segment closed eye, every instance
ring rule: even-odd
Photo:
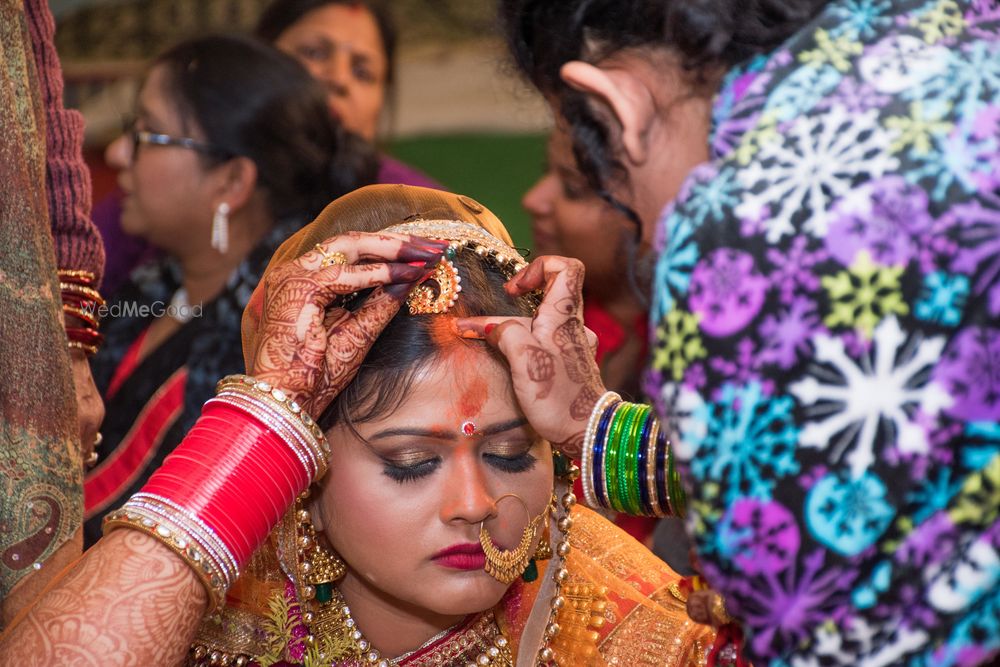
[[[503,472],[510,473],[521,473],[526,472],[534,468],[537,460],[529,451],[511,457],[488,453],[484,454],[483,457],[491,466]]]
[[[384,463],[383,473],[391,479],[399,483],[404,483],[413,481],[430,475],[440,466],[441,460],[437,457],[410,464],[403,465],[386,460]]]

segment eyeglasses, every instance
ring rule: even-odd
[[[140,145],[174,146],[184,148],[222,159],[227,159],[234,156],[230,152],[208,143],[186,137],[174,137],[169,135],[137,130],[135,126],[136,119],[130,117],[123,119],[123,134],[131,139],[132,158],[136,157]]]

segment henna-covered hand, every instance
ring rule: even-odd
[[[582,316],[582,290],[584,267],[578,260],[552,256],[544,256],[537,259],[505,285],[507,291],[516,296],[540,289],[544,289],[544,297],[534,318],[507,318],[485,317],[460,319],[455,323],[460,332],[471,332],[482,336],[504,354],[510,366],[516,395],[527,418],[538,433],[570,456],[580,456],[585,426],[593,409],[605,389],[594,356],[595,337],[584,326]]]
[[[398,310],[413,284],[423,278],[431,267],[436,266],[448,243],[397,234],[370,234],[354,232],[329,239],[315,249],[267,274],[264,280],[264,299],[258,339],[251,358],[250,373],[288,392],[312,415],[319,415],[352,378],[372,343]],[[376,287],[356,313],[330,306],[337,297]],[[323,266],[324,258],[342,252],[348,263]]]

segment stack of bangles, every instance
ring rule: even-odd
[[[585,498],[592,507],[601,507],[635,516],[663,517],[685,515],[686,500],[669,441],[648,405],[624,402],[615,392],[607,392],[600,399],[593,410],[585,432],[582,456],[582,482]]]
[[[98,309],[106,303],[96,288],[96,276],[89,271],[60,269],[58,273],[63,312],[76,318],[82,322],[84,326],[66,326],[68,344],[71,349],[80,349],[90,356],[96,354],[104,338],[98,331],[99,324]]]
[[[245,375],[232,375],[218,382],[216,397],[207,401],[196,424],[138,493],[104,519],[104,534],[121,527],[145,532],[171,549],[193,569],[208,591],[210,612],[223,602],[226,593],[252,555],[293,502],[302,493],[325,473],[330,448],[321,429],[305,411],[282,390]]]

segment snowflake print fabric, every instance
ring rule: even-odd
[[[712,162],[697,168],[658,222],[648,394],[673,435],[675,452],[690,494],[690,526],[705,574],[746,630],[748,656],[758,665],[793,667],[865,665],[944,666],[981,664],[1000,650],[1000,16],[996,4],[985,0],[835,0],[775,53],[754,59],[727,75],[713,109]]]

